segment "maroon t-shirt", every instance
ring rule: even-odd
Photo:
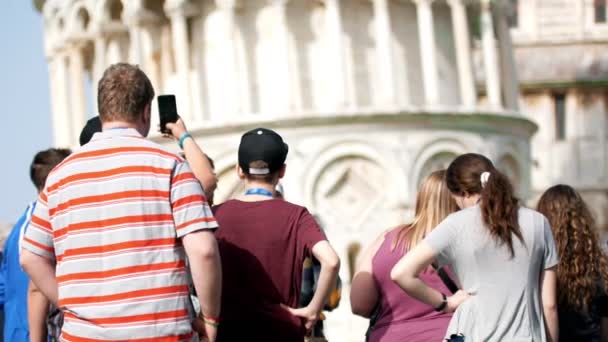
[[[298,306],[301,284],[303,262],[305,257],[310,256],[312,247],[318,242],[326,239],[319,226],[306,208],[281,200],[274,199],[265,201],[251,202],[231,200],[213,208],[214,215],[220,227],[216,232],[222,262],[223,282],[222,294],[221,323],[218,333],[218,341],[243,341],[247,340],[284,341],[296,341],[303,340],[304,330],[301,320],[289,314],[280,304],[294,307]]]

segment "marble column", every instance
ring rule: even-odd
[[[325,0],[325,4],[326,16],[325,20],[327,32],[327,45],[329,53],[330,68],[328,68],[327,79],[331,86],[331,109],[336,110],[347,107],[350,102],[347,98],[345,67],[344,48],[342,30],[342,18],[340,8],[341,0]]]
[[[160,26],[160,22],[154,23],[147,23],[141,27],[142,39],[142,48],[143,62],[144,69],[157,93],[161,93],[162,87],[162,79],[160,61],[160,38],[161,34],[159,26]]]
[[[380,102],[379,104],[385,106],[392,106],[396,104],[396,93],[395,72],[394,59],[392,45],[392,32],[388,5],[389,0],[373,0],[374,16],[377,51],[377,64],[379,68],[379,91],[378,98]]]
[[[107,43],[106,39],[100,31],[96,36],[94,40],[94,58],[92,86],[93,92],[93,104],[94,110],[97,115],[98,112],[97,93],[98,83],[100,79],[101,79],[106,68],[106,63]]]
[[[461,100],[462,105],[466,108],[472,108],[476,106],[477,100],[473,70],[470,37],[466,10],[466,6],[463,0],[449,0],[449,5],[451,9],[452,20],[455,44]]]
[[[170,1],[165,4],[165,11],[170,19],[172,35],[172,44],[174,53],[175,61],[180,87],[180,92],[176,94],[178,109],[179,114],[188,122],[194,121],[198,118],[192,111],[192,96],[190,84],[190,73],[191,67],[190,58],[190,44],[188,34],[188,18],[198,13],[198,10],[195,5],[187,1]]]
[[[249,108],[249,101],[247,95],[248,85],[240,82],[239,65],[236,34],[237,26],[235,15],[237,0],[215,0],[216,4],[223,20],[223,36],[222,57],[223,61],[222,66],[222,72],[225,76],[224,87],[224,91],[227,96],[224,105],[226,112],[222,114],[222,118],[228,117],[228,119],[246,111],[245,107]]]
[[[69,89],[68,66],[68,60],[65,51],[58,51],[51,57],[50,70],[52,75],[50,79],[51,85],[51,99],[53,106],[53,126],[55,146],[62,147],[70,147],[72,143],[72,134],[71,125],[69,119],[71,115],[70,104],[68,97]]]
[[[273,115],[282,115],[292,110],[294,103],[293,88],[291,75],[292,71],[290,55],[289,32],[287,20],[287,15],[286,11],[289,0],[270,0],[270,3],[273,8],[277,18],[276,37],[276,50],[278,57],[277,61],[278,63],[276,71],[277,78],[275,83],[276,105],[273,111]]]
[[[486,88],[488,103],[493,109],[500,109],[502,105],[500,89],[500,78],[498,64],[496,44],[493,22],[493,18],[491,6],[492,2],[491,0],[481,0],[481,19],[482,41],[482,48],[486,80]]]
[[[510,31],[505,13],[508,13],[506,8],[498,13],[496,13],[498,30],[497,35],[499,44],[500,58],[500,68],[503,81],[503,87],[502,87],[504,98],[506,108],[516,111],[519,109],[519,92],[514,52]]]
[[[130,50],[129,51],[129,62],[143,67],[142,35],[142,31],[138,23],[133,23],[129,25]]]
[[[417,17],[420,47],[425,95],[425,99],[426,105],[433,106],[439,104],[438,68],[436,58],[436,46],[434,28],[432,6],[433,0],[415,0],[417,11]]]
[[[70,136],[71,139],[78,137],[87,120],[86,98],[84,85],[85,77],[85,71],[83,51],[83,46],[79,43],[73,43],[69,48],[69,77],[70,81],[69,94],[71,110],[69,119],[72,129]],[[71,140],[75,143],[76,143],[76,140]]]

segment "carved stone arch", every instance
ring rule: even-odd
[[[438,169],[446,168],[453,159],[459,155],[466,153],[468,149],[464,143],[456,139],[439,139],[431,142],[422,147],[414,160],[410,174],[411,186],[410,193],[413,199],[414,198],[419,184],[429,173]]]
[[[87,4],[84,0],[82,0],[75,3],[73,7],[71,7],[70,11],[67,17],[68,21],[67,23],[67,27],[70,32],[75,32],[80,33],[87,32],[89,29],[91,21],[91,11]]]
[[[335,144],[316,154],[306,173],[304,184],[304,202],[311,211],[321,216],[328,224],[328,228],[339,226],[345,232],[359,232],[361,228],[372,225],[377,221],[381,221],[377,210],[394,209],[389,207],[395,203],[399,203],[399,198],[402,192],[398,190],[406,184],[398,166],[384,158],[381,152],[364,142],[356,141],[346,141]]]
[[[508,177],[513,187],[516,194],[521,194],[522,184],[522,174],[521,164],[513,154],[509,153],[505,153],[498,158],[496,164],[496,168]]]
[[[164,16],[164,12],[165,0],[143,0],[142,5],[142,7],[146,10],[150,11],[156,15],[160,16]]]
[[[97,22],[105,23],[112,22],[121,22],[123,18],[123,14],[125,13],[125,3],[121,0],[103,0],[98,2],[97,3],[94,12],[94,17]]]
[[[50,21],[57,15],[58,11],[57,7],[52,4],[51,2],[45,0],[42,11],[43,17],[45,21]]]

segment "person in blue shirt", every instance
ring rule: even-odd
[[[12,229],[4,245],[0,267],[0,309],[4,314],[4,323],[3,340],[13,342],[30,342],[30,335],[28,325],[27,299],[29,278],[21,268],[19,262],[20,245],[34,210],[35,202],[32,202],[27,208]],[[39,192],[44,188],[44,184],[50,171],[72,152],[67,149],[58,149],[52,148],[37,153],[34,158],[30,167],[30,178]]]

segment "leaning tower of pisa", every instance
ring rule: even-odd
[[[55,145],[75,146],[79,132],[88,117],[96,114],[96,84],[106,66],[123,60],[138,64],[148,74],[158,94],[177,94],[178,110],[200,145],[215,159],[220,181],[217,199],[227,199],[241,189],[234,170],[239,136],[246,130],[260,125],[277,130],[290,145],[287,174],[283,182],[287,199],[306,206],[321,219],[326,234],[342,258],[343,298],[339,309],[327,315],[326,331],[331,341],[361,341],[367,322],[351,316],[348,296],[354,253],[385,229],[408,218],[413,208],[417,185],[429,171],[446,166],[455,155],[471,151],[487,154],[514,180],[521,197],[528,196],[530,177],[530,138],[537,127],[518,113],[518,90],[510,38],[504,14],[507,1],[473,0],[94,0],[36,0],[35,4],[45,19],[45,51],[48,59]],[[482,68],[473,69],[474,61],[481,61]]]

